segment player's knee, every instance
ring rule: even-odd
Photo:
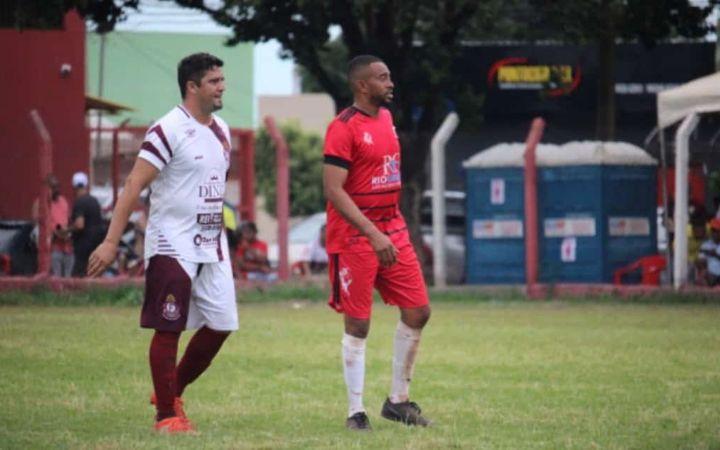
[[[423,326],[428,322],[431,316],[431,309],[428,305],[427,307],[423,308]]]
[[[431,310],[429,306],[425,306],[420,308],[406,309],[401,310],[401,320],[408,326],[415,329],[422,329],[426,324],[429,320],[431,315]]]
[[[431,315],[431,311],[429,307],[424,307],[426,308],[420,308],[418,311],[418,315],[417,319],[418,325],[416,328],[422,328],[426,325],[429,320]]]
[[[358,326],[350,327],[346,326],[345,332],[350,335],[354,337],[362,339],[366,339],[369,333],[369,327],[365,326]]]
[[[356,319],[346,316],[345,319],[345,332],[350,335],[359,338],[363,339],[367,338],[369,331],[369,320]]]

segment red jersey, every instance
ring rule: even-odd
[[[349,107],[341,112],[330,124],[326,134],[324,148],[324,163],[348,169],[348,176],[343,187],[365,216],[369,218],[379,230],[389,236],[395,246],[399,248],[410,244],[406,223],[400,212],[399,203],[401,190],[400,147],[390,111],[382,107],[374,118],[354,107]],[[327,253],[355,252],[373,252],[368,239],[342,217],[331,203],[327,201]]]
[[[247,243],[243,240],[238,246],[236,252],[237,257],[247,261],[254,262],[258,260],[257,255],[262,256],[262,259],[266,259],[268,252],[268,244],[261,240],[257,239],[250,243]]]
[[[70,213],[70,209],[67,201],[61,194],[56,199],[50,201],[49,210],[49,223],[48,236],[51,236],[51,249],[61,251],[68,254],[72,253],[72,243],[69,237],[67,238],[60,238],[54,234],[55,230],[68,228]]]

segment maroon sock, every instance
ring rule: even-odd
[[[172,332],[156,331],[151,342],[149,354],[149,358],[153,382],[157,401],[156,406],[157,411],[156,420],[158,421],[170,417],[175,416],[174,405],[176,378],[175,373],[178,342],[180,336],[180,332]]]
[[[202,327],[194,335],[190,341],[180,362],[177,368],[176,395],[179,397],[183,394],[185,387],[191,383],[203,373],[209,366],[225,340],[229,334],[228,332],[221,332],[212,330],[206,327]]]

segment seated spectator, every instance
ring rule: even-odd
[[[229,249],[232,267],[236,267],[235,258],[238,246],[237,213],[236,209],[225,200],[223,203],[223,221]]]
[[[240,228],[240,237],[238,247],[235,256],[235,263],[239,273],[243,279],[254,281],[275,281],[278,275],[272,270],[267,256],[268,252],[268,246],[264,241],[257,239],[257,226],[252,222],[244,222]]]
[[[303,268],[302,270],[305,275],[322,273],[327,269],[328,263],[328,256],[326,248],[326,227],[324,224],[319,231],[318,236],[309,244],[308,253],[305,259],[302,263]]]
[[[720,219],[712,219],[710,222],[710,230],[711,238],[707,240],[701,245],[696,262],[697,276],[698,284],[710,286],[716,286],[720,281]]]
[[[125,229],[119,241],[116,261],[107,268],[106,275],[115,275],[142,276],[145,270],[144,257],[144,243],[147,224],[149,201],[149,195],[141,195],[133,211],[130,215]]]

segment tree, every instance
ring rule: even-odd
[[[343,87],[347,87],[345,74],[348,58],[348,52],[341,39],[335,38],[327,43],[326,48],[319,56],[321,65],[326,68],[328,75],[336,85]],[[321,93],[325,91],[313,74],[302,66],[299,66],[299,74],[302,92]],[[348,87],[344,95],[349,98],[351,94]]]
[[[462,32],[475,15],[493,10],[487,5],[500,5],[502,0],[479,2],[472,0],[428,0],[406,1],[374,0],[310,0],[250,1],[228,0],[218,7],[210,7],[202,0],[175,0],[178,4],[207,12],[220,24],[231,27],[234,34],[228,44],[248,41],[261,42],[276,38],[283,47],[285,54],[310,73],[321,88],[333,98],[338,109],[348,106],[352,100],[344,78],[325,61],[334,43],[330,39],[329,28],[336,25],[341,31],[339,39],[348,55],[375,54],[387,62],[396,85],[394,113],[402,150],[404,194],[403,207],[416,246],[421,242],[418,224],[418,208],[431,136],[445,112],[470,92],[466,84],[452,73],[452,65],[460,54]],[[479,110],[481,105],[476,103],[475,109]]]
[[[416,245],[420,242],[417,224],[419,202],[431,135],[448,109],[462,109],[463,118],[479,116],[482,99],[462,80],[454,74],[452,68],[458,57],[465,39],[555,39],[597,45],[600,65],[597,132],[599,138],[610,139],[614,134],[614,46],[617,40],[638,41],[651,45],[660,40],[678,36],[701,37],[714,28],[705,21],[720,0],[706,0],[705,6],[695,6],[691,0],[485,0],[421,0],[413,1],[369,0],[226,0],[222,3],[203,0],[174,0],[177,4],[207,12],[220,24],[230,27],[233,31],[229,44],[277,39],[283,47],[284,56],[292,58],[313,76],[318,85],[333,98],[338,109],[350,104],[350,95],[341,72],[328,63],[334,46],[344,47],[348,55],[371,53],[383,58],[389,65],[396,83],[395,116],[403,153],[403,207]],[[44,8],[63,13],[73,6],[78,7],[81,14],[97,23],[99,32],[111,30],[127,7],[136,7],[139,0],[27,0],[1,9],[15,14],[9,22],[22,27],[23,19]],[[331,25],[340,28],[339,41],[332,43],[329,31]]]
[[[290,215],[307,215],[323,210],[325,205],[323,195],[321,178],[322,174],[322,138],[316,134],[302,132],[297,124],[289,123],[280,127],[290,150]],[[276,211],[276,162],[274,145],[269,135],[265,129],[261,129],[256,138],[256,149],[255,168],[258,192],[265,197],[265,208],[268,213],[274,215]]]
[[[720,2],[716,0],[708,0],[705,6],[699,6],[689,0],[530,0],[529,5],[534,6],[538,12],[528,28],[530,38],[557,38],[570,42],[596,45],[599,68],[596,134],[599,139],[612,140],[615,134],[614,50],[617,40],[636,41],[651,46],[664,39],[679,37],[694,38],[704,37],[715,28],[706,19]]]
[[[116,23],[125,19],[125,12],[129,8],[137,9],[140,0],[16,0],[0,7],[0,27],[11,27],[21,29],[56,29],[62,27],[65,14],[72,9],[76,9],[81,16],[89,20],[96,25],[96,32],[105,33],[113,30]]]

